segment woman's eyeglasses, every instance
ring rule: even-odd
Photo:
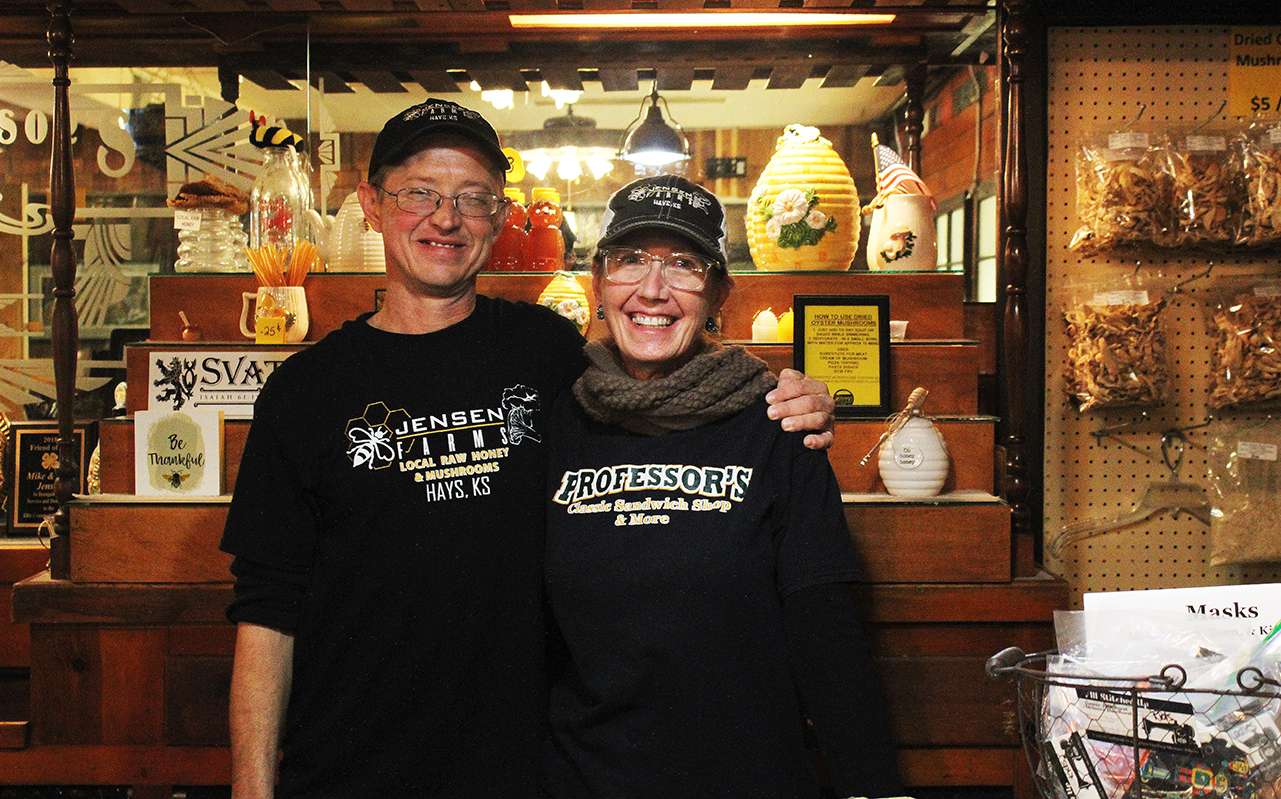
[[[609,282],[621,285],[635,285],[645,280],[654,264],[659,265],[661,278],[668,287],[688,291],[699,291],[705,287],[709,272],[719,264],[701,256],[685,253],[674,253],[663,256],[656,255],[645,250],[621,247],[607,247],[602,250],[605,279]]]

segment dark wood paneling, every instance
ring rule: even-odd
[[[160,503],[79,501],[72,504],[72,544],[71,580],[84,583],[157,583],[224,582],[232,579],[229,570],[231,557],[218,549],[228,508],[228,503]]]
[[[942,748],[900,749],[898,755],[899,769],[904,785],[910,787],[958,787],[965,786],[984,787],[1010,785],[1013,771],[1019,761],[1026,762],[1021,748],[992,747],[988,748]],[[1031,799],[1031,795],[1015,799]]]
[[[887,504],[846,505],[845,516],[861,565],[866,571],[865,581],[883,583],[1005,582],[1011,578],[1009,508],[1001,504],[946,506]]]
[[[892,622],[947,622],[970,623],[1021,622],[1050,622],[1054,610],[1067,609],[1069,605],[1069,589],[1066,582],[1043,574],[1035,578],[1016,579],[1007,584],[929,585],[888,585],[860,586],[856,590],[866,605],[866,617],[871,623]]]
[[[0,750],[21,750],[27,748],[29,737],[29,721],[0,721]]]
[[[99,643],[99,631],[93,628],[36,626],[32,631],[31,674],[31,703],[32,743],[37,746],[60,744],[102,743],[102,661]]]
[[[211,745],[226,745],[229,741],[228,716],[227,712],[232,664],[231,657],[171,657],[167,660],[164,686],[167,742],[174,746]]]
[[[100,745],[76,746],[37,745],[25,751],[15,752],[0,751],[0,772],[8,784],[44,784],[107,785],[228,785],[230,780],[230,753],[226,747],[104,746]]]
[[[15,615],[18,621],[51,624],[219,624],[225,622],[225,611],[234,596],[231,584],[150,585],[104,584],[78,585],[66,580],[52,580],[46,572],[14,586]],[[1050,621],[1053,611],[1069,607],[1069,591],[1066,583],[1043,574],[1035,578],[1017,579],[1007,584],[860,585],[855,588],[870,623],[1017,623]]]
[[[193,656],[208,656],[231,657],[234,651],[236,628],[228,623],[218,625],[180,626],[169,628],[167,653],[172,657]]]
[[[999,312],[999,306],[994,303],[975,303],[967,302],[964,306],[964,334],[966,338],[977,342],[979,350],[979,372],[983,375],[997,375],[997,352],[998,330],[997,316]]]
[[[54,580],[47,572],[14,585],[14,616],[19,622],[50,624],[215,624],[225,622],[225,611],[235,595],[231,583],[179,585],[117,584],[77,584],[67,580]]]
[[[100,678],[101,692],[102,743],[123,745],[162,744],[164,709],[160,687],[166,683],[165,661],[166,633],[163,628],[131,629],[109,629],[99,629],[99,648],[102,673]],[[76,743],[93,743],[99,741],[85,740]]]
[[[985,658],[957,658],[877,658],[877,665],[890,709],[892,735],[897,743],[904,746],[935,745],[1013,745],[1018,743],[1014,714],[1013,691],[1009,683],[989,679],[984,672]]]

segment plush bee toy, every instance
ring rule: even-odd
[[[262,148],[277,146],[290,146],[299,152],[303,151],[305,146],[303,138],[282,126],[268,126],[266,116],[257,116],[250,112],[250,118],[252,129],[250,140],[254,146]]]

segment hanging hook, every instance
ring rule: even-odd
[[[1229,102],[1225,99],[1221,103],[1217,110],[1209,117],[1194,128],[1192,132],[1196,133],[1219,117],[1226,108]]]
[[[1122,128],[1123,131],[1128,130],[1140,121],[1143,117],[1148,107],[1146,103],[1141,102],[1138,103],[1139,109],[1135,117],[1125,124]]]
[[[1164,432],[1161,438],[1161,453],[1162,459],[1169,470],[1174,481],[1178,481],[1180,469],[1189,441],[1180,429],[1172,429]]]

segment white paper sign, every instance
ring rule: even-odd
[[[1140,290],[1118,290],[1114,291],[1096,293],[1093,297],[1093,304],[1097,306],[1110,306],[1134,304],[1147,304],[1149,300],[1148,292]]]
[[[260,350],[216,351],[188,349],[173,351],[154,351],[150,353],[148,368],[148,409],[173,411],[194,409],[222,411],[228,418],[252,418],[254,403],[265,381],[278,365],[297,350]]]
[[[1281,584],[1254,584],[1132,591],[1087,593],[1083,595],[1083,608],[1087,613],[1087,636],[1091,641],[1095,640],[1096,629],[1088,616],[1105,616],[1136,611],[1162,610],[1183,612],[1191,616],[1200,616],[1235,620],[1245,638],[1266,636],[1281,619]],[[1106,630],[1097,630],[1100,635],[1106,636]]]
[[[222,492],[222,415],[219,411],[193,409],[189,411],[150,410],[137,412],[134,416],[135,493],[141,496],[219,496]]]
[[[1141,132],[1119,132],[1108,135],[1108,148],[1113,150],[1126,149],[1147,149],[1149,142],[1149,138],[1147,133]]]
[[[1248,459],[1268,461],[1276,461],[1278,457],[1278,446],[1274,444],[1244,441],[1238,441],[1236,452],[1237,456],[1244,459]]]
[[[201,226],[201,211],[189,209],[179,209],[174,211],[174,229],[177,231],[199,231]]]

